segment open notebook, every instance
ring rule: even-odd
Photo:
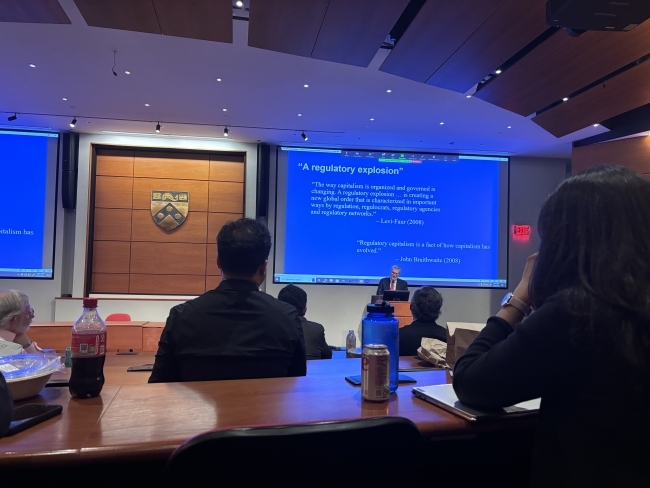
[[[491,410],[480,410],[469,407],[461,403],[458,399],[451,384],[445,384],[441,385],[437,385],[418,387],[412,389],[413,394],[426,401],[462,417],[470,421],[475,421],[505,417],[527,415],[532,413],[536,413],[539,409],[541,399],[535,399],[520,403],[509,407]]]

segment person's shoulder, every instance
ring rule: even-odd
[[[306,320],[305,323],[307,326],[319,331],[323,331],[325,330],[323,325],[317,322]]]
[[[292,318],[298,314],[294,306],[280,300],[272,296],[267,293],[262,291],[259,291],[254,294],[263,304],[271,310],[283,315],[291,316]]]

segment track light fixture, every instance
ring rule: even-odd
[[[308,139],[307,135],[304,132],[304,130],[301,134],[301,138],[302,137],[304,141],[307,141]]]
[[[223,135],[224,137],[228,137],[229,135],[229,130],[226,125],[226,127],[224,127]]]
[[[160,123],[157,123],[156,128],[155,126],[155,131],[156,133],[160,133],[161,128]]]
[[[17,120],[18,116],[17,118],[17,113],[14,113],[14,115],[8,117],[7,119],[10,123],[11,122],[15,120]]]
[[[74,128],[77,122],[77,118],[75,117],[74,117],[71,122],[70,125],[71,128]]]
[[[114,57],[114,64],[112,68],[112,71],[113,75],[117,77],[118,76],[116,70],[115,72],[116,60],[116,55],[117,51],[113,51]]]

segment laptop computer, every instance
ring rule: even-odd
[[[451,384],[436,385],[419,387],[414,387],[411,392],[417,397],[457,415],[469,421],[475,422],[483,420],[507,417],[511,417],[534,414],[538,412],[541,399],[535,399],[524,402],[508,407],[489,410],[476,409],[462,404],[458,399]]]

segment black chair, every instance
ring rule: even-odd
[[[354,420],[255,428],[241,428],[205,433],[191,439],[176,449],[168,461],[163,474],[163,487],[222,485],[224,481],[240,483],[259,482],[266,486],[272,482],[301,486],[318,485],[346,485],[354,483],[381,483],[388,480],[415,481],[419,478],[423,460],[424,442],[415,424],[408,419],[396,417],[384,417]]]

